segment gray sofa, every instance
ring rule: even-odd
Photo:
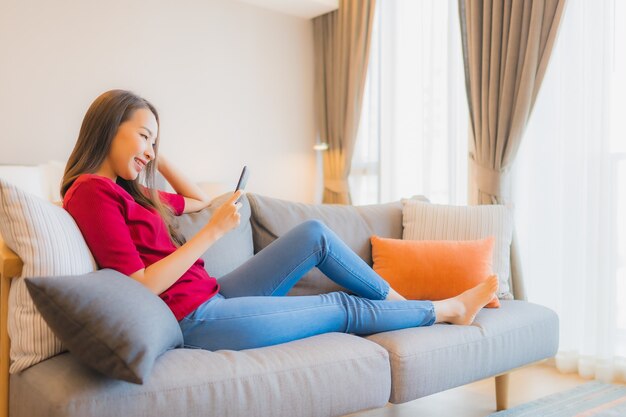
[[[558,346],[558,318],[554,312],[542,306],[517,299],[502,300],[500,309],[482,309],[471,326],[440,324],[428,327],[404,329],[361,337],[352,334],[330,333],[269,347],[239,351],[209,351],[182,348],[170,350],[158,358],[149,379],[142,385],[107,378],[82,365],[68,352],[55,356],[10,377],[9,411],[11,417],[164,416],[178,417],[211,416],[337,416],[396,403],[401,403],[492,376],[498,376],[499,408],[506,407],[507,371],[554,356]],[[203,257],[210,273],[218,278],[229,272],[299,222],[311,218],[321,219],[365,260],[372,265],[369,235],[402,238],[402,206],[400,202],[368,206],[309,205],[270,198],[249,193],[243,199],[241,225],[216,243]],[[315,268],[291,290],[289,295],[313,294],[339,290],[350,292],[331,281]],[[229,196],[223,194],[208,209],[178,218],[182,233],[189,237],[210,218],[212,211]]]

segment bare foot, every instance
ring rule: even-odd
[[[498,287],[498,279],[497,275],[492,275],[481,283],[455,297],[439,301],[434,301],[436,317],[436,322],[447,322],[452,324],[465,325],[471,324],[479,310],[485,306],[493,297]]]

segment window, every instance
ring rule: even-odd
[[[571,0],[567,4],[553,54],[514,165],[514,193],[515,215],[525,281],[529,300],[555,309],[561,320],[560,349],[587,363],[613,363],[614,358],[626,358],[626,224],[624,220],[626,209],[626,14],[626,1],[607,0],[595,2]]]
[[[349,178],[354,205],[392,201],[418,194],[426,195],[433,202],[463,204],[467,201],[467,163],[468,119],[457,1],[432,0],[396,0],[392,1],[378,1],[373,31],[369,65],[359,130]]]

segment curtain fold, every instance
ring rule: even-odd
[[[566,0],[540,0],[518,1],[492,0],[459,0],[459,12],[462,37],[467,96],[470,115],[469,190],[468,200],[470,204],[499,204],[510,203],[511,189],[511,167],[517,153],[547,67],[562,16]],[[518,243],[515,236],[511,248],[511,287],[516,299],[525,299]]]
[[[375,0],[340,0],[339,10],[313,19],[316,68],[316,106],[320,141],[328,143],[328,150],[323,152],[324,186],[322,203],[352,204],[348,179],[358,129],[369,56],[369,52],[375,5]]]
[[[520,1],[488,0],[459,0],[459,8],[466,76],[467,95],[470,112],[470,188],[469,203],[474,204],[495,204],[509,201],[511,189],[510,169],[520,145],[525,128],[544,76],[556,36],[566,0],[542,0]]]

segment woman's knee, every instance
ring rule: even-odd
[[[321,221],[317,219],[310,219],[302,222],[292,229],[291,233],[296,234],[299,241],[305,241],[317,244],[321,244],[322,247],[326,246],[327,226]]]
[[[328,229],[326,225],[322,221],[318,219],[308,219],[301,223],[298,227],[305,237],[309,238],[316,241],[320,239],[325,237]]]

